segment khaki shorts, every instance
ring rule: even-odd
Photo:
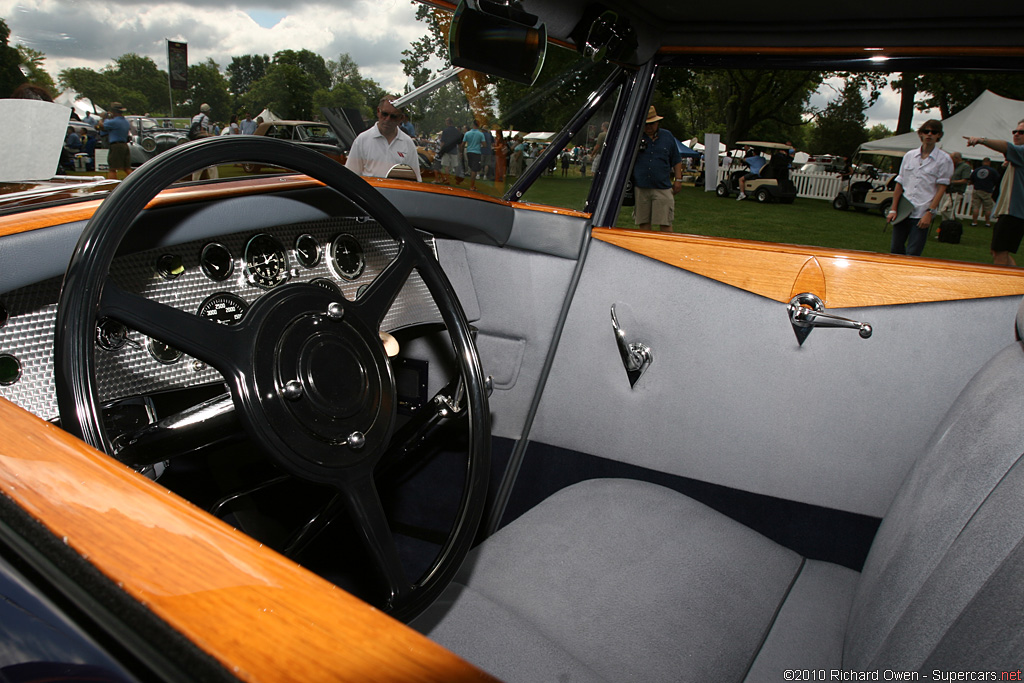
[[[634,220],[639,226],[648,224],[662,226],[671,226],[674,218],[675,196],[670,189],[635,188],[635,199]]]
[[[974,189],[971,205],[971,210],[972,212],[980,210],[986,213],[990,212],[994,207],[994,203],[991,193]]]

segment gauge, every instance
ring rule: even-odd
[[[233,325],[239,323],[248,309],[248,304],[238,296],[225,292],[212,294],[202,303],[197,311],[197,315],[202,318],[226,325]]]
[[[319,264],[322,254],[320,245],[316,238],[309,234],[303,234],[298,236],[295,242],[295,252],[298,262],[306,268],[312,268]]]
[[[343,296],[342,290],[340,288],[337,283],[327,278],[315,278],[309,282],[311,283],[325,289],[335,294]]]
[[[365,264],[363,250],[356,238],[349,234],[341,234],[334,239],[330,246],[330,256],[339,275],[350,280],[356,279],[363,271]]]
[[[229,277],[233,271],[234,261],[231,252],[223,245],[219,243],[209,243],[202,249],[200,260],[200,265],[203,272],[212,280],[221,281]]]
[[[96,329],[96,342],[102,348],[108,351],[114,351],[121,348],[127,343],[128,337],[128,331],[126,326],[118,321],[108,318],[103,318],[98,321]]]
[[[156,269],[160,276],[167,280],[173,280],[184,274],[185,270],[181,257],[175,254],[163,254],[158,259],[156,265]]]
[[[269,289],[283,282],[287,277],[287,257],[284,246],[275,238],[267,234],[260,233],[252,237],[246,245],[244,258],[246,275],[251,283],[263,288]]]
[[[178,361],[182,356],[182,352],[161,341],[150,338],[147,345],[147,349],[152,357],[161,363],[166,364],[172,364]]]

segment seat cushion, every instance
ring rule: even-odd
[[[802,615],[836,622],[826,637],[837,658],[855,572],[817,565],[798,582],[804,558],[704,505],[678,493],[653,484],[627,480],[588,480],[560,491],[500,531],[471,553],[446,602],[437,604],[412,625],[479,666],[507,681],[593,680],[598,676],[608,681],[744,680],[778,616],[800,621]],[[841,592],[822,617],[817,592]],[[794,646],[783,639],[772,652],[786,652]],[[815,638],[830,629],[808,622]],[[781,607],[795,585],[798,589],[788,610]]]

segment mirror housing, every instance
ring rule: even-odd
[[[535,16],[523,11],[517,0],[502,3],[491,0],[461,0],[453,17],[449,34],[449,47],[451,63],[455,66],[485,73],[525,84],[533,84],[541,71],[546,53],[547,33],[545,26]]]

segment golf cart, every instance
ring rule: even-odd
[[[854,181],[852,174],[844,178],[844,184],[832,203],[833,207],[838,210],[845,210],[851,207],[861,211],[878,209],[882,215],[887,213],[891,205],[895,187],[895,174],[885,181],[879,174],[879,170],[875,165],[865,164],[869,180],[862,180]],[[894,150],[874,150],[869,152],[861,152],[857,157],[873,156],[901,159],[904,155],[904,151]]]
[[[759,155],[770,154],[770,159],[761,167],[758,177],[748,179],[745,184],[745,192],[748,197],[754,197],[760,204],[776,200],[782,203],[792,203],[796,196],[796,187],[789,178],[789,167],[792,159],[788,153],[790,145],[782,143],[751,141],[739,141],[738,146],[753,148]],[[717,197],[727,198],[733,193],[740,193],[740,181],[749,171],[743,167],[731,172],[726,180],[721,181],[716,188]]]

